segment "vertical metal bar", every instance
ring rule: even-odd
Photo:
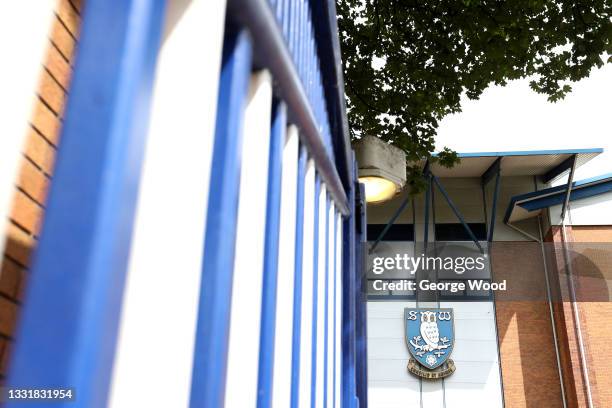
[[[302,285],[303,250],[304,230],[304,208],[305,182],[307,163],[307,153],[305,147],[301,146],[298,161],[297,195],[295,251],[295,262],[294,271],[295,275],[294,294],[293,317],[292,361],[291,396],[291,408],[297,408],[299,405],[300,362],[301,328]]]
[[[318,300],[319,292],[318,287],[319,283],[318,279],[319,259],[321,255],[319,249],[319,227],[320,208],[321,182],[317,174],[315,183],[314,206],[314,242],[313,246],[314,250],[313,257],[313,290],[312,313],[312,353],[311,357],[312,361],[311,366],[311,403],[313,408],[316,407],[317,402],[316,395],[317,379],[317,366],[318,340],[317,342],[318,326]]]
[[[231,294],[237,221],[240,175],[240,158],[242,143],[242,124],[251,65],[252,46],[247,31],[226,27],[221,71],[211,177],[205,241],[198,318],[197,324],[190,400],[192,406],[222,406],[224,398],[230,316]]]
[[[276,100],[273,108],[270,138],[266,222],[264,257],[264,265],[260,341],[257,403],[258,407],[267,407],[271,405],[274,359],[274,343],[276,320],[279,241],[281,198],[282,161],[287,119],[286,108],[282,102]]]
[[[360,192],[356,203],[359,210],[357,214],[359,226],[357,229],[356,248],[356,254],[355,283],[354,302],[356,310],[356,317],[355,321],[357,334],[356,339],[356,394],[359,402],[359,406],[367,406],[367,400],[367,315],[365,297],[363,296],[364,290],[363,286],[365,275],[363,270],[364,256],[363,250],[365,246],[366,238],[366,209],[364,200],[365,194],[365,186],[362,184],[357,184]]]
[[[576,155],[574,155],[573,158],[569,175],[567,184],[566,193],[562,208],[561,217],[562,224],[565,220],[566,212],[569,204],[571,193],[573,185],[573,180],[575,171],[576,163]]]
[[[342,379],[341,383],[342,397],[342,407],[355,407],[356,386],[355,381],[355,309],[352,299],[355,291],[355,228],[356,224],[355,203],[355,192],[354,181],[358,179],[355,169],[357,168],[354,156],[352,157],[353,169],[352,175],[353,179],[348,195],[349,207],[350,215],[343,219],[342,258]]]
[[[432,175],[428,172],[426,172],[427,183],[425,199],[424,220],[424,250],[426,251],[428,243],[429,235],[429,218],[430,206],[432,183]]]
[[[451,208],[455,215],[462,224],[468,234],[473,241],[482,253],[483,249],[482,247],[469,226],[465,221],[463,217],[450,198],[445,190],[442,186],[437,179],[437,177],[432,175],[433,180]]]
[[[565,386],[563,380],[563,375],[562,366],[559,347],[559,343],[556,324],[556,320],[554,315],[552,291],[550,285],[550,279],[548,271],[546,254],[544,244],[542,217],[541,214],[537,216],[538,222],[538,231],[544,271],[548,305],[554,344],[555,346],[555,353],[557,365],[557,370],[559,378],[559,382],[562,399],[563,407],[567,408],[567,399],[565,391]],[[535,191],[538,191],[536,178],[535,175],[533,179],[534,183]]]
[[[324,354],[323,359],[324,363],[323,374],[324,372],[323,387],[323,401],[326,406],[328,403],[328,364],[329,366],[328,357],[329,355],[328,338],[330,334],[328,329],[330,317],[329,310],[330,284],[330,267],[329,269],[331,255],[329,250],[330,246],[330,215],[331,201],[328,197],[326,200],[326,227],[325,238],[325,287],[324,291],[325,295],[324,308],[325,312],[324,325]]]
[[[576,297],[573,269],[572,264],[567,246],[566,219],[566,215],[569,204],[572,189],[576,163],[576,154],[572,159],[571,167],[567,183],[566,193],[562,209],[561,216],[562,246],[562,250],[567,269],[567,273],[570,289],[570,298],[575,325],[575,330],[577,339],[581,365],[581,371],[587,395],[587,400],[589,408],[594,406],[592,395],[589,372],[586,354],[586,349],[583,338],[581,320],[579,309]]]
[[[336,403],[338,396],[336,391],[339,375],[338,368],[336,363],[339,351],[337,348],[337,324],[339,316],[337,314],[337,302],[341,299],[337,296],[338,290],[338,258],[338,230],[337,213],[334,208],[333,215],[333,274],[333,312],[333,321],[332,325],[333,329],[333,347],[332,360],[333,368],[332,391],[332,408],[336,408]]]
[[[134,213],[140,178],[140,170],[149,120],[150,101],[162,29],[165,6],[164,1],[90,0],[85,9],[79,48],[53,182],[51,188],[44,225],[24,304],[8,383],[12,386],[23,387],[71,386],[78,390],[77,402],[58,403],[58,406],[102,407],[106,404],[115,350],[122,297],[132,234]],[[31,406],[46,406],[47,402],[38,402]]]
[[[494,229],[496,218],[496,208],[499,194],[500,184],[500,167],[498,167],[495,180],[494,193],[491,211],[491,217],[489,226],[488,237],[488,241],[489,243],[493,241],[493,237]]]
[[[335,304],[334,309],[334,356],[334,403],[333,408],[339,408],[342,400],[342,392],[341,388],[342,380],[342,363],[343,359],[342,354],[342,292],[343,288],[342,281],[342,245],[341,243],[343,235],[342,230],[342,217],[340,213],[336,211],[335,216],[335,224],[334,263],[335,283],[334,300]]]
[[[488,222],[487,206],[486,199],[486,190],[485,185],[483,182],[481,185],[482,200],[483,204],[484,222],[485,226]]]

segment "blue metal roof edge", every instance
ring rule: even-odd
[[[532,211],[563,203],[564,193],[566,189],[566,185],[561,185],[546,189],[518,195],[511,198],[510,202],[504,217],[504,223],[507,223],[516,205],[519,201],[530,200],[530,202],[518,204],[523,208],[529,211]],[[572,183],[572,191],[570,195],[570,201],[573,201],[601,194],[612,191],[612,173],[605,174],[582,180]]]
[[[558,154],[578,154],[601,153],[605,150],[602,148],[590,148],[586,149],[563,149],[522,151],[479,152],[467,153],[458,153],[458,158],[481,157],[496,157],[519,156],[547,155]],[[440,153],[435,153],[431,156],[436,156]]]

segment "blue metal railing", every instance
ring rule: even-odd
[[[316,164],[317,169],[341,212],[346,216],[349,212],[345,189],[331,153],[334,145],[327,126],[327,115],[323,115],[325,103],[323,98],[312,101],[319,104],[313,105],[308,98],[308,91],[313,89],[313,81],[304,80],[302,76],[309,78],[306,74],[299,75],[304,66],[319,70],[316,53],[307,53],[312,40],[306,37],[307,33],[306,4],[302,2],[294,2],[288,13],[290,20],[288,42],[283,35],[273,11],[265,0],[230,0],[228,6],[230,15],[240,24],[248,28],[254,38],[255,64],[264,66],[270,70],[278,84],[278,92],[288,106],[290,120],[298,125],[301,131],[301,141],[306,145]],[[323,122],[318,122],[316,111]],[[346,134],[340,137],[344,143]],[[339,61],[333,60],[328,63],[339,63]]]
[[[263,280],[258,312],[259,330],[249,341],[260,343],[256,361],[257,407],[269,407],[272,403],[278,283],[279,273],[293,274],[292,335],[292,376],[288,381],[290,405],[297,408],[305,392],[299,388],[304,336],[300,329],[312,330],[312,354],[308,402],[315,408],[320,399],[345,407],[367,406],[366,384],[365,359],[365,308],[361,298],[359,250],[364,221],[354,161],[348,137],[334,3],[330,0],[228,0],[218,89],[216,107],[206,214],[199,293],[194,312],[195,340],[188,400],[191,406],[219,407],[224,405],[232,324],[232,299],[237,241],[240,236],[240,212],[251,197],[241,197],[240,182],[245,170],[243,144],[244,124],[254,71],[268,70],[273,81],[272,118],[261,117],[269,122],[269,152],[266,185],[258,199],[266,204],[260,218],[266,231],[256,231],[263,244],[262,265],[253,265],[253,272]],[[46,219],[25,306],[8,384],[20,386],[77,386],[77,400],[65,406],[102,407],[108,403],[125,280],[128,269],[135,201],[139,191],[139,162],[143,152],[163,22],[164,0],[125,1],[87,0],[79,52]],[[279,270],[279,226],[288,220],[280,218],[284,145],[290,127],[298,130],[299,150],[293,158],[297,171],[294,224],[291,240],[295,245],[294,270]],[[313,322],[302,319],[305,310],[312,311]],[[111,181],[95,183],[104,177],[112,177]],[[308,184],[307,173],[317,184]],[[341,367],[336,367],[336,356],[340,356]]]

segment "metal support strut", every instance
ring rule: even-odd
[[[436,176],[432,175],[432,179],[446,200],[455,215],[461,223],[472,240],[482,253],[484,250],[480,243],[471,229],[455,205],[450,198],[448,194],[439,181]]]

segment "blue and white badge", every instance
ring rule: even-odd
[[[454,316],[453,309],[449,308],[405,308],[404,312],[405,318],[405,326],[406,340],[411,356],[424,368],[428,370],[433,370],[443,365],[449,358],[454,346]],[[434,376],[434,377],[427,375],[428,378],[436,378],[445,376],[446,375]],[[448,365],[452,364],[452,360],[450,360]],[[415,374],[422,376],[420,372]],[[451,371],[454,371],[454,364]]]

